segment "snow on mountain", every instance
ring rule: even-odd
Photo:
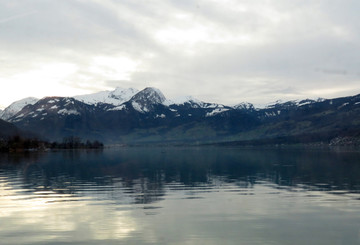
[[[47,118],[54,117],[54,116],[58,118],[71,115],[79,116],[83,113],[81,112],[93,107],[83,103],[70,97],[46,97],[39,100],[31,106],[22,108],[19,112],[11,117],[8,121],[11,122],[16,123],[20,121],[27,120],[43,120]]]
[[[209,108],[207,109],[216,108],[223,108],[224,105],[213,103],[207,103],[199,100],[191,96],[184,96],[178,97],[174,99],[166,99],[162,92],[158,89],[153,87],[149,87],[139,92],[139,91],[133,88],[128,88],[126,89],[117,87],[114,91],[103,91],[92,94],[74,96],[73,98],[84,103],[91,105],[95,105],[98,103],[105,103],[110,104],[116,106],[108,110],[122,110],[127,107],[121,104],[131,100],[132,106],[137,110],[141,112],[147,112],[152,108],[147,108],[144,104],[162,104],[166,106],[190,104],[192,108]]]
[[[327,99],[323,98],[318,98],[317,97],[316,102],[323,102]]]
[[[148,87],[135,94],[129,101],[135,110],[136,110],[143,113],[151,111],[156,104],[162,104],[167,101],[165,97],[161,91],[159,89],[151,87]]]
[[[187,103],[201,104],[205,103],[191,96],[180,96],[182,97],[178,97],[169,101],[173,102],[171,104],[181,105]]]
[[[210,117],[214,116],[218,114],[229,110],[228,108],[217,108],[212,111],[207,113],[206,113],[205,117]]]
[[[5,110],[0,113],[0,118],[4,120],[7,120],[19,112],[26,106],[30,104],[31,105],[35,104],[39,99],[33,97],[30,97],[14,102],[6,108],[5,109]]]
[[[172,112],[178,112],[179,110],[202,109],[205,111],[205,117],[211,117],[230,110],[239,110],[253,112],[262,110],[255,108],[253,104],[245,102],[232,106],[228,106],[220,104],[203,102],[191,96],[184,96],[169,100],[163,94],[158,88],[148,87],[140,91],[133,88],[126,89],[118,87],[112,91],[103,91],[91,94],[75,96],[66,98],[62,97],[49,97],[41,100],[45,103],[32,111],[25,105],[34,104],[40,100],[35,98],[28,98],[15,102],[3,111],[0,111],[0,118],[6,120],[20,121],[25,118],[34,118],[47,116],[55,114],[60,116],[71,115],[81,115],[81,110],[79,106],[74,107],[74,105],[79,103],[90,107],[95,106],[91,110],[110,111],[116,111],[127,110],[132,107],[134,109],[142,113],[152,112],[156,110],[161,110],[163,106],[167,107]],[[286,111],[297,107],[308,106],[314,103],[324,101],[324,99],[313,100],[309,99],[303,100],[295,100],[284,102],[279,100],[269,104],[262,109],[267,110],[263,113],[266,117],[279,115]],[[24,111],[21,110],[25,107]]]
[[[115,90],[111,91],[103,91],[92,94],[74,96],[75,99],[82,102],[90,105],[94,105],[98,103],[104,103],[111,104],[115,106],[119,106],[123,103],[129,101],[137,92],[138,94],[138,90],[133,88],[125,88],[127,89],[117,87]]]
[[[270,109],[281,106],[282,105],[285,103],[291,104],[295,104],[295,101],[289,101],[285,102],[282,100],[276,100],[275,102],[271,102],[264,105],[264,108],[260,108],[263,109]]]
[[[296,100],[292,100],[288,101],[278,100],[274,102],[270,103],[265,104],[267,105],[257,107],[257,108],[262,109],[272,109],[281,107],[284,108],[295,107],[299,107],[311,104],[318,102],[322,102],[326,100],[323,98],[318,98],[316,99],[310,99]]]
[[[62,109],[58,111],[57,114],[66,115],[80,115],[80,114],[79,112],[75,110]]]
[[[122,110],[126,108],[126,106],[127,105],[123,104],[122,105],[114,107],[114,108],[107,109],[107,111],[118,111]]]
[[[296,105],[300,107],[303,106],[315,103],[317,101],[309,99],[304,99],[306,100],[296,101],[295,100]]]
[[[237,104],[234,106],[233,107],[234,109],[243,110],[255,110],[255,108],[253,104],[247,102],[244,102]]]
[[[265,109],[283,109],[297,107],[309,104],[316,102],[315,101],[307,99],[308,100],[301,100],[303,101],[295,100],[287,101],[285,102],[281,100],[277,100],[275,103],[271,103],[266,106]]]
[[[171,100],[168,100],[168,105],[180,105],[191,104],[189,105],[193,108],[215,109],[220,108],[224,108],[225,106],[221,104],[214,103],[210,103],[204,102],[195,98],[191,96],[182,96]]]
[[[114,91],[110,92],[109,96],[110,98],[124,101],[124,102],[130,100],[135,94],[139,92],[137,89],[131,88],[127,88],[125,89],[117,87]]]

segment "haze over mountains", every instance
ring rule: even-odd
[[[47,97],[40,99],[28,98],[15,102],[0,112],[0,118],[15,125],[20,130],[36,133],[40,137],[49,140],[59,140],[68,136],[75,136],[83,138],[100,140],[106,143],[191,143],[242,142],[260,142],[289,143],[329,142],[338,137],[358,137],[360,132],[360,95],[346,97],[342,98],[280,102],[269,105],[264,108],[255,108],[252,104],[243,102],[233,106],[204,102],[188,96],[171,100],[167,99],[159,89],[149,87],[139,91],[132,88],[125,89],[117,88],[112,91],[104,91],[93,94],[70,97]]]

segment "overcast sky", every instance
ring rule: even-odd
[[[330,98],[360,93],[360,1],[354,0],[165,0],[0,0],[0,108],[16,100],[30,96],[41,97],[54,95],[67,96],[113,89],[118,86],[142,89],[148,86],[157,87],[169,98],[185,95],[191,95],[203,101],[233,104],[245,101],[262,104],[280,99],[284,100],[321,97]]]

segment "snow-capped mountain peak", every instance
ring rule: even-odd
[[[222,108],[225,106],[221,104],[212,103],[208,103],[195,98],[191,96],[180,96],[182,97],[178,97],[170,101],[173,102],[170,104],[179,105],[184,105],[186,104],[193,108]]]
[[[153,104],[162,104],[166,99],[162,92],[159,89],[151,87],[148,87],[135,94],[131,99],[131,101],[144,101],[149,102]]]
[[[131,99],[131,97],[135,95],[135,94],[139,92],[137,89],[131,88],[123,88],[118,87],[113,91],[112,91],[109,93],[109,97],[112,98],[119,100],[121,100],[125,102]]]
[[[138,91],[137,89],[131,88],[127,88],[125,89],[118,87],[115,90],[111,91],[103,91],[91,94],[74,96],[75,99],[82,102],[90,105],[94,105],[100,103],[113,104],[111,105],[118,106],[122,104],[122,103],[126,102],[131,99],[131,97],[135,95]]]
[[[71,97],[44,97],[32,105],[24,107],[17,113],[10,118],[9,117],[9,122],[16,123],[20,121],[41,121],[46,119],[67,117],[70,116],[81,116],[83,112],[90,111],[94,111],[93,106],[85,104]]]
[[[26,106],[30,104],[31,105],[36,103],[39,99],[32,97],[28,97],[14,102],[6,108],[5,109],[5,110],[0,113],[0,118],[4,120],[7,120],[16,114],[20,111]]]
[[[234,109],[243,110],[255,110],[255,109],[254,105],[248,102],[244,102],[237,104],[234,106],[233,107]]]
[[[306,100],[302,100],[298,101],[300,100],[295,101],[296,105],[297,106],[302,107],[300,106],[304,106],[306,105],[315,103],[317,101],[310,99],[304,99]]]
[[[292,100],[288,101],[278,100],[274,102],[270,103],[269,103],[264,106],[258,107],[261,109],[268,109],[281,108],[286,109],[284,108],[300,107],[312,104],[318,102],[322,102],[326,100],[323,98],[311,99],[307,98],[309,99],[296,100]]]
[[[151,87],[147,87],[134,95],[129,101],[130,101],[134,109],[135,109],[140,112],[147,112],[153,109],[154,105],[158,104],[162,104],[167,101],[166,100],[165,96],[163,94],[159,89]]]
[[[172,104],[182,105],[180,104],[191,103],[201,104],[205,102],[203,102],[191,96],[181,96],[179,97],[175,97],[177,98],[170,100],[174,103]]]

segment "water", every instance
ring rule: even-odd
[[[74,151],[35,153],[24,155],[0,155],[0,244],[191,244],[360,244],[360,153],[355,151],[294,149],[238,149],[209,147],[195,148],[125,148],[100,151]]]

